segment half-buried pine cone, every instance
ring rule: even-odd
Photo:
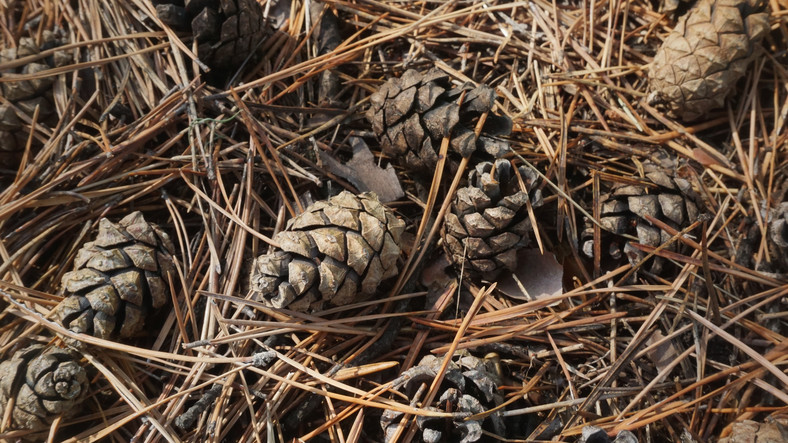
[[[500,405],[504,401],[497,388],[503,383],[497,371],[495,358],[478,358],[470,355],[458,353],[459,359],[450,362],[432,406],[426,407],[427,410],[439,412],[452,412],[455,416],[450,418],[421,416],[415,418],[419,430],[413,442],[433,443],[448,442],[468,443],[499,440],[485,435],[485,432],[505,437],[505,425],[499,411],[490,413],[482,418],[468,421],[468,417],[482,414]],[[417,398],[418,392],[423,394],[422,385],[429,387],[441,369],[443,357],[428,355],[421,360],[419,364],[403,373],[393,384],[393,388],[405,394],[410,401],[418,405],[424,398]],[[392,410],[385,410],[382,415],[381,422],[386,442],[394,441],[404,413]]]
[[[37,345],[29,346],[15,353],[11,358],[0,363],[0,410],[5,413],[4,409],[9,406],[13,408],[10,412],[11,424],[14,429],[41,430],[48,428],[58,416],[68,417],[79,411],[78,407],[84,399],[88,390],[88,378],[85,370],[79,363],[78,357],[72,352],[51,346]]]
[[[669,115],[689,121],[702,117],[707,111],[723,106],[725,98],[745,72],[756,52],[756,48],[769,29],[767,2],[760,0],[700,0],[687,14],[680,18],[676,27],[667,37],[659,48],[649,71],[650,102],[665,108]]]
[[[166,275],[174,270],[172,255],[174,248],[169,236],[156,225],[146,222],[141,212],[133,212],[115,224],[104,218],[99,222],[99,231],[95,241],[86,243],[78,252],[74,265],[75,270],[63,275],[62,284],[66,297],[58,308],[59,320],[64,327],[76,333],[83,333],[104,339],[133,336],[142,330],[146,317],[153,310],[164,306],[171,300]],[[80,345],[70,340],[66,340],[73,345]]]
[[[649,161],[642,164],[646,176],[637,183],[617,183],[607,192],[602,192],[600,196],[600,223],[603,228],[600,249],[602,256],[601,261],[614,264],[625,256],[635,266],[646,256],[644,252],[632,246],[623,236],[629,235],[637,238],[638,243],[656,248],[671,239],[671,235],[648,222],[647,215],[652,217],[679,231],[694,223],[699,217],[701,200],[693,185],[693,177],[686,178],[675,172],[677,163],[669,158],[662,158],[662,166]],[[593,257],[594,246],[593,235],[594,226],[590,220],[585,220],[585,226],[581,234],[582,250],[586,256]],[[657,257],[650,266],[651,272],[657,272],[661,269],[663,260]],[[672,244],[666,249],[675,250],[677,244]]]
[[[256,0],[190,0],[180,1],[154,0],[158,17],[166,24],[179,31],[190,31],[198,44],[197,54],[200,60],[214,70],[222,72],[233,71],[241,66],[247,58],[255,53],[260,44],[268,35],[267,27],[262,8]]]
[[[474,129],[480,115],[492,109],[496,96],[494,90],[487,85],[453,87],[447,75],[436,67],[424,73],[413,70],[406,71],[401,78],[391,78],[375,93],[370,97],[370,107],[366,115],[371,124],[384,152],[394,158],[403,160],[407,167],[418,172],[432,171],[437,164],[442,138],[451,136],[451,150],[467,158],[478,149],[498,158],[510,149],[508,143],[494,137],[509,135],[513,123],[506,117],[488,114],[480,137],[476,137]],[[466,95],[459,106],[458,101],[463,91]]]
[[[517,251],[529,244],[529,237],[532,227],[527,208],[530,196],[525,192],[520,190],[519,181],[510,162],[499,158],[494,163],[486,162],[478,164],[470,174],[468,186],[458,189],[452,204],[452,212],[447,214],[442,232],[445,249],[450,259],[457,267],[463,267],[472,276],[480,275],[489,280],[494,279],[504,269],[515,271],[517,264]],[[529,169],[521,168],[518,171],[527,189],[532,189],[537,177]],[[536,189],[531,199],[533,206],[541,206],[541,193]]]
[[[52,76],[33,79],[23,79],[27,76],[68,64],[72,60],[65,51],[57,51],[51,56],[27,63],[20,67],[0,72],[4,80],[0,86],[5,103],[0,106],[0,168],[15,169],[18,165],[22,152],[25,148],[30,132],[22,114],[28,118],[32,118],[37,107],[39,112],[37,124],[44,123],[50,125],[56,123],[56,110],[53,99],[53,87],[56,77]],[[62,43],[57,34],[47,30],[42,33],[40,47],[34,38],[26,37],[21,38],[17,47],[3,49],[0,53],[0,64],[10,63],[22,58],[36,55],[43,51],[57,46]]]
[[[250,281],[252,291],[269,306],[303,311],[320,308],[327,302],[332,305],[339,306],[361,301],[375,293],[380,282],[397,275],[397,261],[400,255],[400,237],[404,229],[404,223],[378,201],[377,197],[370,192],[357,195],[344,191],[331,199],[316,202],[299,215],[290,220],[285,230],[273,237],[280,247],[274,251],[257,258],[253,265]]]

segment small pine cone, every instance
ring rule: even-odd
[[[48,428],[54,419],[60,416],[68,417],[75,414],[88,391],[88,378],[85,370],[78,362],[76,355],[70,351],[50,346],[38,345],[31,345],[15,353],[12,358],[0,363],[0,409],[5,408],[13,399],[13,409],[11,413],[11,421],[14,429],[41,430]]]
[[[496,96],[493,89],[485,84],[474,88],[467,86],[452,88],[448,76],[439,69],[434,68],[422,74],[414,70],[407,70],[400,78],[391,78],[375,93],[370,97],[370,107],[366,115],[385,153],[394,158],[404,157],[405,166],[416,171],[432,171],[437,164],[439,148],[444,137],[451,136],[451,149],[464,157],[468,157],[478,149],[496,157],[502,156],[509,148],[508,144],[492,137],[500,135],[509,135],[513,123],[506,117],[488,115],[481,135],[478,140],[473,130],[479,116],[492,109]],[[461,105],[456,105],[460,95],[465,90],[466,95]]]
[[[0,85],[3,98],[14,105],[6,103],[0,106],[0,164],[2,168],[15,169],[27,142],[29,131],[25,129],[25,123],[16,112],[20,112],[32,117],[37,106],[39,110],[38,123],[53,124],[56,111],[52,97],[55,77],[46,77],[29,80],[13,81],[14,78],[37,73],[70,63],[70,57],[64,51],[57,51],[53,56],[35,61],[13,70],[7,70],[0,73],[4,80]],[[16,48],[7,48],[0,51],[0,64],[11,62],[17,59],[38,54],[42,51],[61,44],[57,36],[53,31],[44,31],[41,46],[37,45],[35,39],[27,37],[21,38]]]
[[[317,202],[289,221],[286,229],[274,237],[280,248],[255,260],[251,275],[251,289],[267,304],[276,308],[286,308],[302,311],[318,309],[326,302],[339,306],[361,301],[375,293],[381,281],[397,275],[397,263],[400,253],[400,237],[404,229],[404,222],[381,204],[373,193],[364,193],[357,196],[344,190],[338,195],[327,200]]]
[[[63,275],[62,284],[67,296],[58,307],[59,320],[63,326],[74,332],[83,333],[104,339],[109,339],[116,335],[129,338],[142,330],[147,315],[151,309],[157,309],[166,305],[170,299],[166,274],[174,269],[172,256],[174,248],[169,236],[156,225],[146,222],[141,212],[137,211],[128,215],[115,224],[104,218],[99,222],[99,231],[95,241],[87,243],[78,251],[74,266],[75,270]],[[68,339],[70,344],[79,346]]]
[[[494,358],[481,359],[470,355],[454,354],[459,360],[450,362],[432,406],[425,409],[433,411],[456,413],[454,418],[441,418],[422,416],[415,418],[419,431],[413,442],[427,443],[450,442],[467,443],[486,441],[482,430],[501,436],[505,436],[505,426],[499,410],[479,420],[466,420],[469,416],[483,413],[501,404],[503,400],[498,391],[501,381]],[[414,399],[422,384],[431,385],[441,367],[443,358],[427,354],[418,365],[408,370],[393,383],[393,388],[403,393],[412,401],[420,402],[423,398]],[[397,432],[403,413],[392,410],[385,410],[382,415],[381,422],[386,442],[392,441]]]
[[[255,52],[268,33],[262,7],[256,0],[186,0],[184,7],[184,2],[154,1],[158,17],[165,23],[177,30],[190,31],[198,44],[197,54],[200,60],[213,69],[220,71],[234,70],[241,66],[248,56]]]
[[[636,236],[640,244],[657,247],[669,240],[671,236],[646,220],[647,215],[659,220],[677,230],[681,230],[698,220],[700,213],[698,205],[699,198],[690,180],[676,175],[668,175],[665,169],[650,162],[644,163],[645,178],[643,185],[633,184],[616,185],[609,193],[602,194],[600,198],[600,223],[603,229],[603,255],[617,260],[625,255],[634,266],[647,255],[624,241],[623,253],[621,246],[623,239],[609,235],[611,234]],[[585,220],[585,226],[581,234],[582,248],[585,255],[592,258],[594,249],[593,232],[594,226],[590,220]],[[661,265],[661,260],[656,260],[651,270],[656,273]],[[675,250],[676,244],[672,244],[667,250]]]
[[[687,14],[680,18],[676,27],[664,41],[658,50],[649,73],[650,102],[664,107],[671,116],[690,121],[703,116],[707,111],[723,106],[725,98],[745,72],[754,54],[755,49],[769,29],[767,3],[762,0],[700,0]]]
[[[447,214],[442,233],[445,248],[450,260],[457,266],[464,265],[466,271],[473,275],[480,275],[489,280],[493,279],[504,269],[515,271],[517,264],[517,251],[529,244],[528,236],[532,229],[531,223],[527,210],[528,194],[520,190],[518,180],[515,176],[510,162],[499,158],[495,163],[485,162],[479,164],[469,175],[469,185],[458,190],[452,204],[452,212]],[[519,171],[528,189],[532,187],[536,177],[527,168],[520,168]],[[534,206],[539,206],[541,202],[540,194],[537,190],[532,198]]]

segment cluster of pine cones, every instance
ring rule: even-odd
[[[530,245],[534,209],[543,204],[537,175],[530,169],[503,157],[511,151],[505,138],[513,130],[510,119],[494,114],[495,90],[485,85],[455,85],[443,71],[432,69],[425,72],[410,70],[386,82],[371,98],[367,118],[385,153],[416,177],[432,172],[438,164],[444,142],[448,142],[450,164],[458,157],[471,160],[466,182],[455,194],[441,231],[443,248],[452,263],[468,276],[493,280],[502,272],[517,270],[517,251]],[[379,292],[381,283],[397,275],[405,223],[372,194],[342,193],[309,206],[272,239],[271,251],[255,259],[250,281],[253,294],[272,308],[311,311],[356,303]],[[115,223],[102,218],[96,238],[77,253],[73,269],[61,279],[65,298],[57,310],[57,321],[68,333],[60,338],[75,349],[84,346],[79,333],[110,341],[139,335],[149,314],[170,302],[169,280],[174,270],[174,247],[167,234],[136,211]],[[690,121],[719,106],[751,60],[753,49],[769,28],[763,2],[749,0],[743,8],[740,0],[700,0],[661,47],[649,72],[651,100],[674,116]],[[669,236],[650,222],[651,217],[679,231],[699,217],[699,197],[688,178],[664,173],[674,166],[645,164],[643,180],[614,186],[602,195],[600,221],[603,229],[620,237],[603,239],[605,252],[615,259],[625,256],[636,264],[646,253],[620,238],[637,238],[641,245],[656,247],[669,241]],[[88,372],[78,353],[52,345],[31,345],[0,364],[0,401],[15,428],[36,431],[46,429],[56,417],[75,413],[88,392]],[[255,0],[195,1],[154,1],[160,20],[179,31],[190,31],[197,42],[199,59],[217,70],[238,68],[266,36],[260,5]],[[502,404],[497,388],[501,380],[487,360],[458,354],[458,363],[450,365],[436,399],[445,407],[469,415],[479,415]],[[9,141],[0,148],[17,153],[26,142],[15,135],[22,126],[16,108],[28,115],[38,106],[43,120],[53,115],[50,80],[3,83],[3,94],[10,104],[0,107],[0,135]],[[505,431],[500,416],[492,413],[479,420],[417,420],[421,441],[478,441],[485,430],[502,436]],[[404,374],[394,385],[411,398],[420,384],[437,376],[441,360],[430,356]],[[788,209],[780,207],[779,220],[771,231],[777,250],[788,251]],[[14,53],[0,53],[0,62],[38,53],[42,49],[31,40],[23,40]],[[400,413],[386,410],[381,421],[385,435],[397,433]],[[57,54],[41,63],[27,64],[21,73],[28,74],[64,64]],[[582,235],[582,249],[590,257],[597,248],[590,220]],[[717,39],[721,26],[729,33],[745,35],[745,39]]]
[[[76,349],[84,348],[84,342],[74,334],[85,334],[99,338],[112,340],[137,336],[143,329],[146,318],[153,309],[161,308],[170,302],[169,280],[174,269],[172,243],[168,235],[156,225],[146,221],[141,212],[133,212],[116,223],[104,218],[100,219],[98,233],[94,241],[86,243],[77,253],[73,270],[64,275],[61,283],[65,298],[57,308],[57,322],[70,333],[59,338]],[[54,344],[46,345],[34,344],[18,351],[9,359],[0,363],[0,408],[11,408],[10,414],[12,429],[37,431],[46,430],[58,416],[67,417],[75,414],[88,393],[88,378],[85,366],[77,352],[61,348]]]

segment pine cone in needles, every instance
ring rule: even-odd
[[[529,233],[533,230],[527,210],[529,195],[520,190],[518,180],[509,161],[498,158],[494,163],[484,162],[477,165],[469,174],[469,185],[458,190],[452,204],[452,211],[447,214],[442,231],[444,246],[450,260],[457,266],[464,266],[466,271],[472,275],[480,275],[491,281],[504,269],[515,270],[517,265],[517,251],[529,244]],[[528,168],[520,168],[519,172],[528,189],[532,189],[537,177]],[[532,205],[541,206],[541,194],[536,190],[532,196]]]
[[[646,220],[647,215],[659,220],[677,230],[682,230],[696,221],[700,213],[699,207],[700,199],[690,180],[677,174],[668,174],[669,170],[650,162],[644,163],[645,178],[642,184],[615,184],[610,192],[603,193],[600,197],[600,223],[604,230],[602,234],[603,245],[602,252],[604,258],[612,258],[614,262],[622,257],[622,244],[624,253],[633,265],[639,263],[646,254],[632,246],[620,236],[627,235],[635,236],[641,244],[656,247],[667,241],[672,237]],[[593,239],[593,223],[586,219],[584,229],[581,235],[582,249],[585,255],[593,257],[594,244]],[[661,266],[661,260],[655,260],[651,268],[651,272],[657,272]],[[675,250],[677,244],[673,244],[667,250]]]
[[[0,363],[0,408],[5,409],[13,399],[13,409],[11,413],[11,421],[14,429],[40,430],[48,428],[54,419],[61,415],[67,417],[76,413],[88,390],[88,378],[84,369],[79,363],[75,354],[67,350],[38,344],[29,346],[15,353],[11,358]]]
[[[62,283],[66,297],[58,307],[59,320],[63,326],[72,331],[91,335],[104,339],[133,336],[142,330],[146,317],[152,310],[164,307],[171,300],[166,275],[174,270],[172,255],[174,248],[169,236],[156,225],[146,222],[141,212],[133,212],[115,224],[104,218],[99,222],[99,231],[95,241],[87,243],[78,251],[74,266],[75,270],[63,275]],[[68,340],[73,345],[79,344]]]
[[[165,23],[177,30],[190,31],[198,44],[198,57],[211,68],[219,71],[234,70],[241,66],[248,56],[256,51],[261,41],[265,39],[268,33],[262,8],[256,0],[186,0],[185,2],[171,1],[154,1],[158,17]]]
[[[725,98],[746,71],[761,40],[769,29],[767,3],[762,0],[700,0],[687,14],[680,18],[676,27],[666,38],[658,50],[649,73],[650,103],[663,106],[669,115],[689,121],[702,117],[707,111],[723,106]]]
[[[32,117],[36,108],[39,107],[38,123],[55,124],[56,110],[53,100],[53,87],[56,77],[52,76],[27,80],[12,81],[15,78],[33,74],[69,64],[71,60],[67,52],[59,51],[52,56],[29,63],[18,69],[4,71],[0,73],[4,80],[11,80],[0,83],[3,98],[15,106],[5,103],[0,106],[0,167],[11,169],[15,169],[27,142],[29,135],[25,122],[17,112],[24,113],[27,117]],[[0,64],[10,62],[25,57],[38,54],[42,51],[58,46],[62,43],[57,34],[48,30],[43,32],[40,47],[34,38],[26,37],[21,38],[16,48],[7,48],[0,51]]]
[[[489,441],[498,441],[485,436],[482,430],[501,436],[505,436],[505,425],[499,412],[493,413],[480,420],[465,420],[469,416],[483,413],[501,404],[503,400],[498,391],[501,382],[494,359],[482,359],[469,355],[458,353],[454,356],[460,358],[449,364],[435,400],[426,410],[456,413],[454,418],[439,418],[424,416],[417,417],[416,421],[419,431],[414,441],[426,443],[451,442],[466,443]],[[430,385],[437,375],[442,363],[442,357],[426,355],[418,365],[408,370],[398,379],[394,381],[394,389],[404,393],[411,402],[422,384]],[[385,410],[382,415],[381,422],[386,442],[393,441],[403,414],[393,410]],[[416,399],[416,405],[422,399]]]
[[[370,107],[366,115],[385,153],[394,158],[402,159],[408,168],[421,172],[432,171],[436,165],[442,139],[451,135],[451,150],[467,158],[478,149],[498,158],[509,150],[509,144],[494,137],[510,134],[513,125],[507,117],[488,115],[481,135],[478,139],[473,130],[480,115],[492,109],[496,96],[494,90],[487,85],[452,87],[448,76],[436,67],[424,73],[409,69],[399,78],[391,78],[375,93],[370,97]],[[467,92],[461,105],[456,104],[462,92]]]
[[[250,279],[252,291],[271,307],[303,311],[320,309],[325,302],[339,306],[361,301],[375,293],[381,281],[397,275],[397,263],[400,253],[400,237],[404,229],[404,222],[381,204],[373,193],[354,194],[345,191],[329,199],[316,202],[299,215],[290,220],[285,230],[277,234],[274,239],[281,248],[255,259]]]

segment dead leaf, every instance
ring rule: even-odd
[[[498,289],[509,297],[524,300],[533,300],[544,297],[560,295],[563,290],[563,268],[551,253],[542,254],[537,248],[532,249],[523,249],[518,252],[518,268],[516,272],[504,275],[498,283]]]
[[[647,352],[648,357],[654,364],[660,372],[672,363],[678,356],[678,351],[671,340],[668,340]],[[665,338],[659,329],[650,336],[646,342],[646,345],[649,346]]]
[[[405,196],[394,169],[390,164],[384,169],[376,164],[375,158],[361,137],[350,137],[349,141],[353,149],[353,157],[347,163],[343,164],[326,152],[320,151],[320,158],[327,167],[329,171],[348,180],[361,192],[375,192],[381,202],[387,203]]]

